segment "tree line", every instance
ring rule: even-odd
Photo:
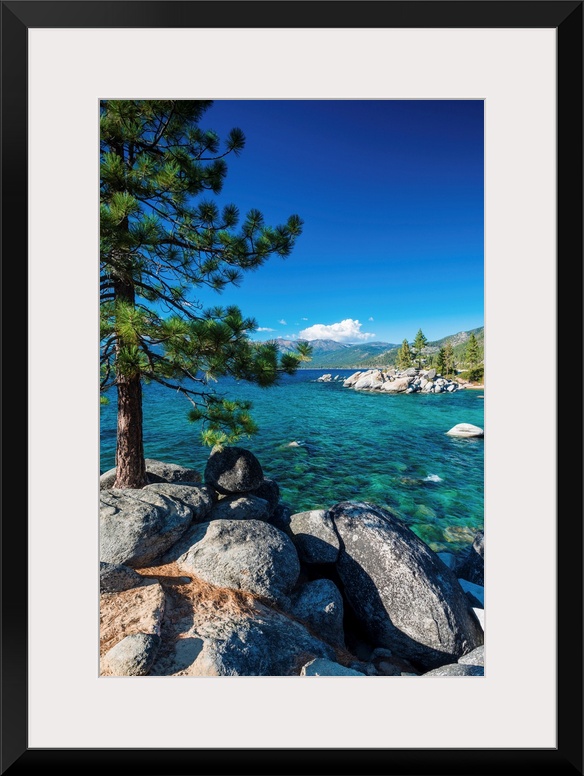
[[[423,354],[428,341],[420,327],[411,346],[406,338],[398,350],[396,358],[396,365],[398,369],[403,370],[415,366],[420,369],[424,366],[428,368],[435,367],[438,373],[447,376],[454,376],[459,365],[455,359],[454,347],[451,342],[447,342],[436,354]],[[469,368],[469,379],[481,379],[483,371],[479,365],[481,361],[479,344],[474,333],[470,333],[465,350],[464,364]]]

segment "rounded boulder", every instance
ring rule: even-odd
[[[219,493],[226,495],[245,493],[258,489],[264,481],[264,475],[260,462],[251,452],[243,448],[233,446],[229,447],[215,447],[212,451],[207,462],[204,473],[205,484],[213,488]]]

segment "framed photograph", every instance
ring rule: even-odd
[[[67,774],[94,763],[133,774],[279,772],[285,762],[298,771],[343,774],[582,773],[582,455],[567,436],[582,433],[582,2],[316,2],[214,2],[138,0],[103,2],[2,1],[2,125],[4,352],[12,376],[4,380],[7,438],[27,435],[28,459],[24,467],[18,445],[4,448],[1,773],[31,773],[55,765]],[[116,414],[98,403],[100,185],[120,174],[112,155],[109,168],[97,152],[109,129],[114,150],[117,127],[133,120],[118,107],[198,99],[235,157],[241,143],[230,127],[252,128],[267,156],[277,136],[282,140],[269,167],[247,167],[226,196],[247,212],[257,200],[271,223],[287,216],[293,192],[302,191],[312,222],[329,219],[330,231],[308,230],[322,250],[299,256],[316,287],[307,293],[307,275],[266,275],[262,293],[233,300],[254,322],[215,312],[216,323],[250,334],[257,350],[236,353],[239,368],[252,372],[252,357],[276,339],[281,356],[308,341],[315,374],[302,374],[302,391],[376,401],[444,399],[442,421],[451,420],[446,404],[462,384],[479,383],[477,369],[484,359],[484,414],[484,483],[476,481],[467,458],[467,486],[431,502],[453,467],[464,482],[464,463],[428,446],[373,470],[369,479],[344,470],[342,500],[384,498],[436,554],[469,542],[455,510],[480,513],[484,494],[486,602],[485,672],[421,677],[419,643],[398,677],[391,666],[354,682],[339,674],[308,682],[275,660],[273,669],[220,677],[161,666],[149,675],[115,670],[97,651],[104,634],[95,575],[100,555],[97,476],[115,464]],[[319,504],[332,497],[322,483],[330,466],[309,437],[288,424],[280,443],[281,475],[280,489],[299,496],[302,477]],[[246,246],[228,232],[234,214],[226,208],[216,232],[222,248],[249,267],[268,245],[285,257],[303,226],[292,218],[254,243],[257,215],[243,216]],[[174,260],[185,247],[182,226],[160,236],[151,202],[132,239],[158,241],[158,260]],[[374,396],[341,385],[363,365],[375,367],[375,378],[418,396]],[[416,260],[423,300],[410,299],[391,260],[401,251],[409,275]],[[370,311],[358,275],[374,262],[385,293]],[[108,194],[100,222],[115,233],[130,203]],[[465,348],[455,368],[439,339],[464,330]],[[383,206],[394,226],[391,246],[374,251]],[[174,308],[183,298],[159,270],[155,292]],[[181,451],[171,434],[157,449],[144,445],[166,461]],[[208,240],[219,219],[209,205],[197,212]],[[215,136],[181,135],[222,157]],[[164,182],[165,170],[144,160],[142,180]],[[222,281],[211,259],[199,279],[220,286]],[[223,406],[224,411],[247,429],[246,407]],[[282,153],[282,144],[303,154],[302,170]],[[219,191],[221,161],[202,185]],[[162,399],[147,412],[173,414],[171,399]],[[165,350],[175,372],[187,353]],[[223,504],[236,492],[215,479]],[[197,337],[221,337],[206,320]],[[366,661],[347,661],[344,668],[364,674]],[[395,175],[392,195],[374,181]],[[368,262],[355,257],[360,228]],[[168,362],[155,373],[165,383],[173,376]],[[116,484],[141,475],[131,465]],[[187,164],[178,174],[181,180],[198,175]],[[431,528],[442,508],[451,521]],[[101,276],[107,306],[111,273]],[[430,500],[422,515],[418,496],[423,490]],[[101,375],[108,386],[107,345]],[[359,622],[351,651],[366,631]],[[352,205],[359,229],[348,229]],[[387,421],[399,437],[400,418]],[[146,555],[132,566],[149,570]],[[160,248],[172,241],[172,257]],[[334,298],[343,282],[342,305]],[[165,327],[167,340],[181,336]]]

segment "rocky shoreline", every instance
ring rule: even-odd
[[[278,483],[265,477],[260,462],[244,447],[213,448],[203,473],[162,461],[146,460],[150,483],[140,490],[112,490],[115,470],[100,477],[100,672],[101,676],[482,676],[484,672],[484,534],[479,532],[463,557],[434,552],[392,512],[369,502],[347,501],[296,514],[281,501]]]
[[[436,369],[422,370],[412,367],[401,371],[394,368],[384,369],[374,368],[363,371],[357,371],[345,380],[338,374],[327,373],[318,378],[316,382],[333,382],[342,381],[344,386],[355,390],[374,391],[393,393],[447,393],[470,388],[484,388],[484,385],[478,385],[459,379],[446,378],[439,374]]]

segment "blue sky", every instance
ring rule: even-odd
[[[198,297],[207,305],[237,304],[244,314],[255,318],[260,328],[252,338],[329,338],[344,342],[411,342],[420,327],[430,341],[484,324],[483,189],[483,101],[472,100],[217,100],[204,116],[200,126],[217,131],[222,139],[233,126],[243,129],[247,144],[239,157],[227,156],[228,172],[219,202],[234,202],[243,214],[251,208],[260,209],[269,225],[281,223],[296,212],[304,222],[303,231],[288,259],[273,257],[256,271],[246,274],[240,286]]]

